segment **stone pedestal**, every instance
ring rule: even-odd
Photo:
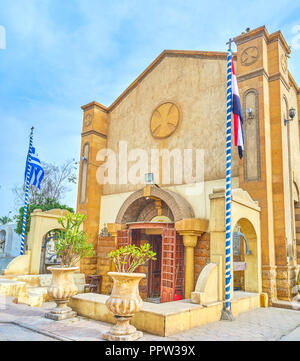
[[[295,288],[296,284],[297,286],[296,273],[296,267],[292,265],[288,265],[284,266],[277,266],[276,279],[277,292],[277,296],[279,300],[291,301],[295,295],[296,295],[297,291]]]
[[[57,307],[53,309],[44,316],[57,321],[69,318],[75,317],[76,313],[71,310],[67,305],[71,297],[78,293],[78,289],[74,282],[73,273],[78,270],[78,267],[48,267],[52,274],[52,281],[47,291],[49,296],[57,303]]]
[[[109,332],[102,335],[102,338],[106,340],[113,341],[134,341],[139,339],[143,337],[143,333],[139,331],[137,331],[135,327],[130,324],[130,319],[133,317],[124,317],[114,316],[116,320],[116,324]]]
[[[67,307],[67,302],[68,304],[69,300],[63,300],[65,301],[59,300],[53,300],[57,303],[57,307],[53,309],[49,312],[45,314],[45,318],[51,319],[57,321],[58,321],[75,317],[77,316],[77,313],[73,311],[70,307]]]
[[[110,296],[105,303],[109,311],[113,312],[116,323],[108,333],[102,335],[102,338],[106,340],[117,341],[135,341],[143,336],[143,332],[138,332],[134,326],[130,325],[130,321],[135,314],[141,310],[143,302],[139,294],[139,282],[147,276],[143,273],[109,272],[108,274],[114,281],[112,292]]]

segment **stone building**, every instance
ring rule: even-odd
[[[0,227],[0,275],[3,268],[4,270],[11,260],[20,255],[20,247],[19,236],[16,234],[15,229],[17,225],[13,223],[2,225]]]
[[[148,275],[141,288],[143,298],[158,299],[162,302],[174,300],[175,295],[188,298],[194,290],[199,274],[211,260],[215,239],[222,239],[215,221],[215,206],[225,184],[226,71],[226,52],[165,50],[108,108],[95,101],[83,106],[83,122],[77,211],[88,215],[85,227],[97,252],[94,257],[82,260],[81,269],[87,274],[103,274],[102,292],[109,293],[110,284],[106,272],[113,268],[106,256],[110,250],[123,244],[149,242],[158,255],[158,261],[140,269]],[[256,257],[256,274],[263,291],[269,295],[270,302],[278,299],[291,300],[300,258],[300,208],[299,197],[300,175],[299,120],[300,91],[288,68],[288,61],[291,51],[280,31],[271,34],[263,27],[240,34],[234,40],[238,50],[234,55],[244,118],[245,149],[243,161],[238,159],[237,150],[233,150],[232,185],[242,194],[248,194],[244,198],[250,209],[259,210],[260,218],[259,231],[255,228],[250,218],[244,217],[231,226],[241,241],[239,253],[235,255],[236,261],[250,263],[251,257]],[[155,184],[133,184],[123,179],[126,169],[116,166],[116,182],[101,184],[99,180],[99,168],[105,160],[99,156],[99,151],[109,149],[117,154],[125,141],[128,155],[134,149],[150,150],[177,149],[183,153],[184,149],[203,150],[203,166],[202,181],[196,185],[183,178],[180,184],[173,175],[168,183],[163,182],[164,167],[161,160],[157,169],[144,173],[153,173]],[[235,268],[234,286],[244,290],[247,277],[245,268]],[[246,245],[240,234],[245,235],[250,249],[249,256],[245,251]],[[257,253],[253,249],[253,238],[260,247]],[[293,120],[289,110],[293,108],[296,112]],[[171,166],[170,173],[174,173],[175,166]],[[222,202],[219,206],[223,213]]]

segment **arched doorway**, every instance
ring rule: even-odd
[[[5,249],[6,237],[6,232],[5,230],[1,230],[0,233],[0,253],[4,253]]]
[[[150,244],[153,250],[157,255],[157,260],[149,262],[149,264],[141,267],[138,271],[146,273],[146,279],[141,281],[140,293],[145,300],[152,302],[168,302],[184,298],[184,250],[183,237],[175,230],[175,223],[183,219],[190,219],[194,218],[194,213],[190,205],[183,197],[176,193],[152,185],[132,194],[123,204],[120,209],[116,219],[116,224],[125,225],[125,229],[117,231],[116,244],[116,248],[133,243],[139,246],[146,242]]]
[[[254,227],[250,221],[245,218],[241,218],[235,225],[233,229],[233,251],[234,289],[236,290],[248,292],[259,292],[259,279],[258,268],[259,266],[257,250],[257,235]]]
[[[146,221],[150,221],[157,216],[167,216],[173,223],[184,219],[189,219],[194,218],[194,213],[192,208],[188,202],[182,196],[177,193],[154,186],[150,186],[135,192],[127,198],[121,207],[116,218],[116,224],[125,224],[129,222]]]
[[[60,259],[57,255],[55,245],[55,240],[58,239],[58,235],[56,230],[51,230],[43,237],[41,253],[40,270],[40,274],[44,274],[51,273],[48,269],[48,267],[52,266],[56,266],[60,264],[61,260]]]

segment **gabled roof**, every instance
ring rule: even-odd
[[[165,57],[185,57],[202,58],[206,59],[208,58],[226,60],[227,58],[227,52],[200,51],[178,50],[164,50],[128,87],[109,107],[107,107],[95,101],[87,104],[81,107],[84,110],[94,105],[98,106],[102,110],[106,112],[110,111],[125,97],[154,69]],[[235,58],[237,53],[234,53]]]

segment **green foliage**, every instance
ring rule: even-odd
[[[107,256],[112,259],[115,265],[118,272],[125,272],[132,273],[140,266],[146,264],[150,260],[156,260],[155,256],[157,256],[155,252],[151,251],[151,247],[149,243],[146,243],[140,247],[132,244],[125,247],[120,247],[119,249],[111,251]]]
[[[0,217],[0,224],[4,225],[12,222],[13,220],[8,216],[2,216],[4,217]]]
[[[73,213],[75,213],[74,212],[73,208],[67,207],[66,205],[62,205],[57,201],[54,199],[48,198],[44,200],[33,204],[29,204],[27,210],[26,225],[26,229],[25,234],[27,235],[28,233],[30,228],[31,214],[35,209],[40,209],[43,211],[47,211],[53,209],[65,209]],[[22,234],[22,227],[23,221],[24,207],[19,208],[19,215],[16,217],[17,223],[16,233],[20,235]]]
[[[84,257],[89,257],[94,255],[94,250],[92,244],[87,242],[87,236],[85,232],[79,229],[85,219],[85,215],[81,214],[75,214],[69,213],[64,217],[58,218],[58,223],[62,226],[63,230],[57,231],[58,239],[54,238],[55,246],[57,254],[61,259],[61,266],[71,267],[76,265],[78,261]]]

